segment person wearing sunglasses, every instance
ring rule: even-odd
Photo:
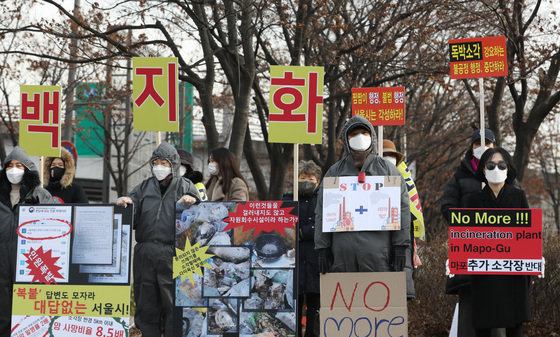
[[[530,281],[529,276],[505,275],[472,275],[471,295],[472,305],[471,310],[473,326],[476,331],[476,337],[492,336],[492,331],[501,328],[506,328],[506,337],[522,337],[522,323],[531,320],[529,289]],[[497,147],[489,149],[482,155],[476,174],[477,178],[486,184],[482,190],[467,197],[466,202],[466,208],[530,208],[524,191],[516,187],[515,181],[516,173],[510,154],[502,148]]]
[[[495,135],[492,130],[485,128],[485,147],[481,147],[481,138],[480,129],[475,130],[472,135],[468,148],[463,159],[446,186],[444,193],[441,200],[441,211],[446,220],[450,222],[450,208],[454,208],[465,207],[466,199],[468,195],[478,192],[482,189],[482,182],[474,176],[479,165],[480,159],[485,150],[489,148],[493,148],[496,143]],[[447,279],[445,290],[447,294],[459,294],[458,303],[459,311],[457,337],[470,337],[474,335],[474,331],[472,325],[470,296],[470,288],[471,280],[470,275],[457,275]]]

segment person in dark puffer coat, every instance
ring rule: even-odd
[[[36,166],[21,147],[16,147],[6,158],[0,171],[0,257],[0,311],[0,336],[9,336],[11,329],[12,287],[15,280],[15,271],[17,239],[18,205],[41,204],[50,204],[55,203],[49,192],[40,187],[40,180]]]
[[[480,191],[482,187],[482,182],[476,178],[475,173],[484,150],[481,146],[480,138],[481,140],[480,130],[475,130],[472,135],[470,145],[463,159],[446,186],[441,202],[441,212],[449,224],[450,218],[450,208],[457,208],[466,207],[466,200],[469,195]],[[446,294],[459,294],[459,300],[458,337],[468,337],[473,335],[474,331],[472,325],[470,293],[471,277],[468,275],[456,275],[447,279],[446,290]],[[486,148],[493,148],[496,141],[493,131],[489,129],[485,129],[485,142]]]
[[[299,230],[299,244],[298,265],[299,269],[298,282],[298,325],[301,324],[303,309],[303,302],[307,305],[306,316],[306,326],[305,337],[315,337],[319,335],[319,311],[320,307],[319,282],[319,272],[317,256],[314,247],[315,215],[315,211],[317,200],[316,190],[321,177],[321,169],[312,161],[303,161],[299,163],[298,188]],[[293,200],[293,191],[283,196],[283,200]],[[300,325],[299,332],[300,337],[302,330]]]
[[[74,182],[76,167],[74,159],[71,153],[64,148],[61,148],[61,157],[47,157],[43,164],[43,180],[47,190],[49,191],[54,198],[59,200],[62,203],[88,203],[88,198],[81,185]]]

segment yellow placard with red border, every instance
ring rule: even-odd
[[[20,85],[20,117],[19,140],[20,146],[24,148],[29,155],[57,157],[60,157],[61,131],[61,115],[60,111],[61,99],[61,86]]]
[[[14,284],[13,289],[13,298],[12,315],[45,316],[72,316],[95,317],[129,317],[130,313],[130,285],[111,286],[107,285],[98,286],[94,285],[63,285],[59,284],[55,285],[37,284]]]
[[[269,132],[268,143],[289,143],[322,144],[323,100],[323,83],[324,71],[323,67],[285,66],[271,66],[270,73],[271,80],[269,106]]]
[[[452,79],[478,78],[485,77],[499,77],[508,75],[508,68],[506,44],[506,40],[505,36],[493,36],[493,37],[458,39],[449,40],[450,70],[450,75]]]
[[[178,111],[179,101],[178,92],[178,69],[177,58],[163,58],[135,57],[133,60],[133,124],[134,130],[141,131],[156,131],[179,132]]]

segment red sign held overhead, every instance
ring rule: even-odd
[[[499,77],[508,75],[507,61],[506,40],[505,36],[496,36],[494,37],[459,39],[449,40],[450,68],[450,75],[452,79],[478,78],[485,77]]]
[[[405,125],[405,91],[404,87],[379,87],[377,88],[352,88],[352,115],[359,115],[369,120],[374,125],[378,125],[382,126],[389,125]]]

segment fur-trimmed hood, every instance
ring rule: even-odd
[[[65,171],[63,176],[60,181],[61,188],[65,188],[71,185],[75,176],[76,168],[74,159],[71,153],[63,147],[61,147],[61,157],[59,157],[63,160],[65,167]],[[50,166],[52,162],[56,157],[48,157],[44,160],[43,167],[43,171],[44,185],[48,187],[51,178],[50,173]]]

